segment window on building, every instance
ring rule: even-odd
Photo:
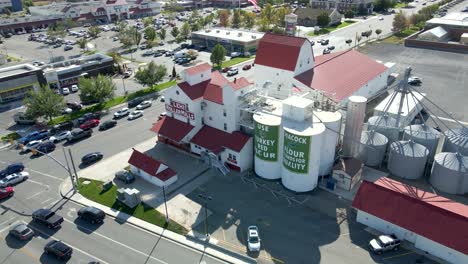
[[[227,130],[227,125],[228,124],[224,123],[224,130]]]
[[[226,117],[227,116],[226,111],[227,110],[223,109],[223,116]]]
[[[212,117],[210,115],[209,120],[212,121]]]
[[[204,109],[204,105],[203,104],[204,103],[200,104],[202,112]]]
[[[179,95],[179,91],[177,90],[176,89],[176,94]]]
[[[201,74],[201,78],[205,77],[204,76],[204,74]]]
[[[204,119],[202,116],[201,120],[201,124],[204,125],[205,124]]]
[[[310,58],[308,58],[307,63],[308,64],[310,64]]]

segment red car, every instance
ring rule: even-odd
[[[89,129],[90,129],[99,125],[100,123],[101,122],[97,119],[92,119],[87,121],[81,125],[80,124],[80,128],[84,130]]]
[[[13,196],[14,192],[14,188],[12,187],[7,187],[5,188],[1,188],[0,191],[0,199],[2,199]]]
[[[226,67],[222,69],[223,74],[224,73],[227,73],[231,68],[232,70],[232,67]]]
[[[252,66],[249,64],[245,64],[247,65],[244,65],[242,69],[245,70],[250,70]]]

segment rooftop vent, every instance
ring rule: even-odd
[[[238,37],[241,37],[243,35],[242,32],[239,32],[238,35]]]
[[[216,33],[220,33],[220,30],[216,30]]]
[[[255,39],[258,38],[254,35],[250,36],[253,38],[251,39]]]
[[[227,30],[226,35],[230,35],[230,31],[228,31]]]

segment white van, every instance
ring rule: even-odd
[[[187,56],[185,55],[187,55],[185,51],[178,51],[180,52],[176,52],[174,55],[174,59],[185,57]]]

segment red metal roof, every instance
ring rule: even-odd
[[[180,142],[194,127],[188,123],[183,122],[171,117],[165,116],[160,120],[156,123],[155,123],[151,129],[151,131],[155,132],[158,134],[168,138],[176,142]]]
[[[211,72],[211,79],[191,86],[188,82],[179,83],[178,85],[182,90],[191,100],[195,100],[200,98],[204,98],[206,100],[219,104],[223,104],[223,98],[222,87],[229,82],[222,74],[217,71]]]
[[[229,83],[233,90],[238,90],[246,87],[250,85],[251,84],[245,77],[241,77],[241,78],[236,79],[235,83],[234,81]]]
[[[135,149],[133,149],[133,153],[128,161],[128,163],[144,171],[150,175],[158,178],[163,181],[165,181],[177,174],[173,170],[169,168],[165,169],[159,173],[157,173],[158,169],[163,163],[157,160],[156,160],[149,156],[142,153]]]
[[[191,67],[185,70],[186,74],[192,75],[204,72],[212,69],[211,65],[207,63],[202,63],[204,64],[200,64],[193,67]]]
[[[232,132],[234,133],[229,133],[207,126],[203,126],[197,134],[192,138],[191,142],[215,153],[219,153],[225,148],[240,152],[250,138],[249,136],[237,131]]]
[[[379,63],[365,55],[354,50],[339,52],[319,56],[315,58],[315,63],[314,68],[295,77],[295,79],[308,86],[316,90],[322,91],[330,98],[338,102],[350,96],[357,91],[363,86],[387,69],[383,64]]]
[[[301,48],[308,39],[302,38],[282,35],[278,35],[270,33],[266,33],[260,41],[256,54],[255,65],[261,65],[292,71],[294,71],[297,63]]]
[[[363,181],[354,199],[352,206],[358,209],[420,235],[441,244],[468,255],[468,206],[453,201],[435,194],[421,190],[409,185],[387,178],[382,178],[375,182]]]

